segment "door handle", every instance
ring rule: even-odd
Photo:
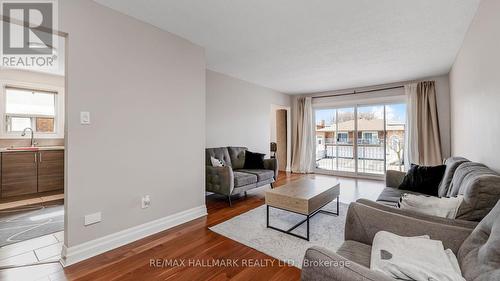
[[[36,165],[37,161],[37,154],[39,153],[35,153],[34,156],[34,162]]]
[[[39,161],[41,164],[42,160],[42,155],[40,151],[39,153]]]

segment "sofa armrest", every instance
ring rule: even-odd
[[[386,186],[389,187],[398,188],[401,184],[406,174],[405,172],[396,171],[392,170],[387,170],[386,173]]]
[[[264,165],[265,169],[269,170],[273,170],[274,174],[274,179],[277,180],[278,178],[278,161],[276,158],[272,158],[270,159],[265,159],[264,161]]]
[[[449,248],[456,254],[463,241],[470,235],[473,230],[469,227],[445,224],[434,221],[400,214],[379,209],[355,202],[350,204],[347,215],[345,233],[345,240],[352,240],[371,245],[375,234],[383,230],[402,236],[414,236],[429,235],[431,239],[442,241],[445,248]]]
[[[355,202],[375,208],[382,211],[385,211],[419,219],[428,220],[426,221],[458,226],[473,229],[477,226],[478,222],[456,219],[451,219],[429,215],[425,214],[389,206],[382,204],[366,199],[359,199]]]
[[[228,166],[222,167],[218,167],[206,166],[206,191],[212,192],[224,195],[231,195],[234,188],[234,174],[232,168]]]
[[[377,281],[393,281],[395,280],[380,272],[373,271],[366,267],[351,261],[333,252],[323,248],[317,247],[312,247],[307,250],[304,257],[301,274],[301,281],[325,281],[329,280],[346,281],[370,280]]]

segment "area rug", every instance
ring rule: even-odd
[[[0,247],[38,237],[64,230],[64,204],[56,204],[58,205],[39,206],[29,206],[8,210],[4,210],[0,211]]]
[[[340,215],[336,216],[320,213],[310,219],[310,242],[266,227],[266,206],[261,206],[233,218],[208,229],[243,244],[296,267],[301,268],[304,255],[308,248],[314,246],[320,246],[335,251],[340,247],[344,240],[344,231],[346,216],[348,205],[340,203]],[[288,229],[305,218],[304,216],[273,208],[270,208],[270,225],[283,229]],[[302,236],[306,236],[306,224],[304,223],[292,232]],[[336,203],[332,202],[322,209],[336,212]]]

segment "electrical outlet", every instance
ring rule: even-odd
[[[145,195],[142,197],[141,204],[141,208],[144,209],[149,208],[151,204],[151,200],[149,195]]]
[[[101,212],[95,212],[97,213],[90,214],[85,216],[84,221],[84,225],[86,226],[100,222],[102,219]]]

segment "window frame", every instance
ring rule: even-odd
[[[348,132],[341,131],[337,133],[337,139],[338,139],[337,143],[341,144],[345,144],[349,142],[349,132]],[[344,135],[346,136],[345,141],[346,142],[342,142],[341,138],[342,139],[344,139],[340,137],[340,135]]]
[[[357,108],[363,106],[379,106],[382,104],[386,107],[388,106],[402,104],[407,104],[406,96],[405,96],[403,91],[402,94],[398,94],[383,96],[372,98],[365,98],[361,99],[355,98],[346,98],[343,96],[338,98],[318,99],[315,102],[313,98],[313,116],[312,124],[316,124],[318,120],[316,120],[316,110],[337,110],[342,108],[353,107],[355,108],[355,121],[357,118]],[[359,171],[351,172],[336,170],[331,170],[315,167],[314,172],[318,174],[353,177],[367,179],[373,179],[380,180],[384,179],[384,175],[364,173]],[[387,135],[387,120],[384,121],[384,131]],[[317,159],[316,149],[313,149],[313,159]],[[385,159],[385,164],[384,168],[386,172],[388,171],[387,166],[387,159]],[[407,124],[405,120],[405,132],[406,134]],[[405,135],[402,141],[405,146]],[[384,149],[387,151],[387,147],[385,143]],[[360,146],[355,142],[355,147]],[[408,111],[406,111],[406,116],[408,115]],[[357,167],[357,163],[356,161],[355,167]]]
[[[361,140],[364,141],[369,140],[369,143],[367,144],[372,144],[371,141],[374,140],[379,141],[379,139],[378,135],[379,135],[378,131],[360,131],[362,132],[362,136]],[[369,135],[367,134],[371,135],[371,138],[365,138],[366,135]],[[363,144],[363,143],[364,142],[360,143]],[[374,136],[376,137],[373,137]]]
[[[22,131],[7,131],[7,117],[24,117],[31,118],[32,126],[36,128],[36,118],[54,118],[54,132],[34,132],[34,138],[45,139],[59,139],[64,138],[64,88],[51,85],[30,83],[11,83],[5,82],[0,84],[1,97],[0,114],[1,118],[0,123],[1,128],[0,131],[0,139],[10,139],[14,138],[18,139],[25,138],[31,138],[31,135],[22,136]],[[54,93],[54,105],[55,107],[54,116],[48,115],[32,114],[6,114],[6,108],[7,92],[8,88],[39,92]]]

